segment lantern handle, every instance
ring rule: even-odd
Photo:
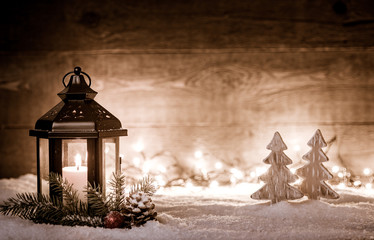
[[[89,84],[88,87],[92,86],[91,85],[91,80],[90,76],[86,73],[81,71],[81,68],[80,67],[76,67],[75,66],[74,71],[69,72],[66,74],[64,76],[62,80],[62,82],[65,88],[66,87],[68,86],[65,83],[65,78],[69,75],[73,73],[74,73],[74,74],[79,76],[81,73],[87,76],[89,80]]]

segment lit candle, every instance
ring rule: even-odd
[[[83,166],[81,166],[82,159],[80,154],[75,155],[75,162],[76,166],[74,166],[64,167],[62,173],[63,171],[63,177],[71,184],[73,184],[73,189],[77,190],[78,195],[78,198],[83,201],[86,201],[84,197],[84,192],[85,188],[87,185],[87,167]]]

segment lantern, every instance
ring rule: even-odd
[[[91,84],[91,79],[88,74],[81,72],[81,67],[76,67],[73,72],[67,73],[63,78],[62,82],[66,89],[57,94],[63,100],[46,113],[36,122],[34,130],[30,130],[30,136],[36,137],[37,153],[37,187],[38,193],[56,195],[49,186],[46,180],[51,172],[59,174],[69,182],[78,192],[80,200],[84,200],[84,191],[87,181],[93,184],[100,185],[104,194],[108,191],[108,183],[112,173],[120,171],[119,144],[119,138],[122,136],[127,136],[127,130],[121,128],[121,122],[107,110],[97,103],[94,99],[97,93],[90,88]],[[72,73],[69,83],[65,85],[65,78]],[[88,86],[83,75],[87,77],[89,81]]]

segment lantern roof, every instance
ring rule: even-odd
[[[63,100],[38,119],[35,125],[35,130],[30,130],[30,135],[45,138],[93,138],[119,136],[127,136],[127,130],[121,128],[121,122],[112,114],[94,100],[97,93],[90,88],[91,83],[91,79],[88,74],[82,72],[80,67],[76,67],[73,72],[67,73],[63,78],[63,83],[66,88],[57,95]],[[73,73],[75,74],[70,77],[70,82],[66,85],[64,81],[66,77]],[[87,76],[89,80],[89,84],[87,84],[83,75],[83,74]]]

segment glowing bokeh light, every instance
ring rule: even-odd
[[[338,173],[340,169],[340,167],[335,165],[335,166],[332,167],[332,172],[334,173]]]
[[[216,162],[215,164],[215,168],[218,169],[222,169],[223,165],[221,162]]]
[[[143,165],[143,169],[141,170],[143,170],[143,174],[148,174],[151,168],[151,163],[149,161],[145,161]]]
[[[356,181],[355,180],[353,184],[355,187],[359,187],[361,185],[361,181],[357,180]]]
[[[144,145],[141,139],[139,139],[137,143],[136,143],[132,146],[134,150],[134,151],[138,152],[142,152],[144,149]]]
[[[140,158],[136,157],[135,156],[132,160],[132,161],[134,165],[134,166],[139,167],[140,166],[140,162],[141,162]]]
[[[243,172],[235,168],[231,168],[230,171],[233,175],[235,178],[239,179],[243,179],[244,175]]]
[[[261,176],[263,174],[267,171],[267,168],[265,167],[256,167],[255,171],[257,176]]]
[[[197,150],[197,152],[196,150],[194,154],[195,158],[199,159],[203,157],[203,153],[201,151]]]
[[[214,180],[212,181],[211,182],[209,186],[212,188],[216,188],[220,186],[219,185],[218,181]]]
[[[372,170],[369,168],[364,168],[363,172],[364,174],[364,175],[368,176],[372,174]]]
[[[293,150],[296,152],[299,152],[301,150],[300,145],[296,144],[293,146]]]
[[[166,173],[167,170],[166,169],[163,165],[159,165],[158,168],[159,171],[163,173]]]

